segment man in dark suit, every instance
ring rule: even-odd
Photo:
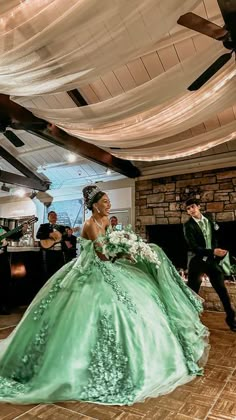
[[[113,230],[116,230],[116,227],[118,223],[118,218],[115,216],[111,216],[110,219],[110,224]]]
[[[8,244],[6,239],[3,239],[3,241],[0,241],[0,315],[8,315],[10,312],[11,300],[10,293],[11,277],[11,273],[10,264],[7,252],[7,246]],[[27,231],[28,225],[24,224],[19,232],[10,235],[7,239],[15,240],[15,241],[19,240],[22,235]],[[4,233],[9,232],[9,227],[0,225],[0,238]]]
[[[201,284],[201,276],[204,272],[208,276],[212,285],[219,297],[222,303],[226,313],[226,322],[232,331],[236,332],[236,326],[235,313],[231,305],[228,293],[224,283],[224,275],[222,269],[219,265],[220,260],[227,254],[227,250],[222,249],[217,247],[217,231],[219,227],[207,215],[203,215],[200,210],[200,204],[198,200],[194,198],[190,199],[186,201],[186,210],[190,218],[184,225],[184,235],[189,249],[188,260],[188,286],[198,294]]]
[[[42,252],[43,267],[43,271],[44,275],[43,282],[44,283],[57,271],[65,264],[65,261],[63,249],[63,241],[62,237],[65,232],[65,226],[57,224],[57,213],[54,211],[50,211],[48,214],[48,223],[41,224],[35,237],[40,240]],[[48,238],[52,242],[51,246],[47,248],[43,248],[43,240],[48,240]],[[57,241],[54,241],[55,235],[58,231],[61,235],[61,240]]]

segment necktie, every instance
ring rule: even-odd
[[[201,229],[206,243],[206,247],[209,248],[211,248],[211,236],[209,232],[208,225],[208,223],[207,219],[204,218],[199,221],[199,225]]]
[[[206,226],[204,222],[204,219],[202,219],[199,221],[199,225],[202,231],[205,232],[206,232]]]

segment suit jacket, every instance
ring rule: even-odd
[[[49,223],[44,223],[46,224],[41,224],[36,235],[36,238],[40,240],[47,239],[49,238],[49,235],[52,231],[53,233],[53,226]],[[56,230],[60,232],[63,235],[65,232],[65,226],[56,224]],[[63,250],[63,246],[62,244],[62,248]],[[63,245],[63,242],[62,243]]]
[[[202,261],[207,261],[209,262],[215,260],[214,255],[214,250],[217,246],[217,232],[216,227],[212,220],[211,220],[207,214],[203,214],[208,220],[210,224],[212,240],[212,245],[211,249],[206,248],[206,244],[204,236],[200,227],[196,221],[192,217],[185,223],[183,227],[185,240],[186,240],[189,249],[188,256],[188,265],[193,257],[198,258]]]

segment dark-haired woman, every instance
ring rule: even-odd
[[[159,269],[151,263],[133,263],[127,259],[118,259],[114,262],[108,261],[103,254],[96,251],[96,245],[99,235],[104,234],[109,223],[108,217],[111,204],[108,196],[96,186],[88,186],[83,191],[86,207],[92,211],[92,216],[85,222],[82,234],[83,238],[81,255],[76,261],[72,261],[58,271],[46,284],[36,297],[26,312],[22,320],[13,333],[0,344],[0,400],[17,403],[52,402],[66,400],[77,400],[94,402],[102,404],[127,405],[166,393],[202,374],[201,364],[206,360],[208,331],[200,322],[201,303],[186,286],[169,260],[159,247],[154,247],[161,262]]]

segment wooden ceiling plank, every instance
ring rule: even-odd
[[[197,52],[201,52],[207,49],[208,48],[215,48],[216,45],[218,45],[217,41],[205,35],[201,34],[197,34],[197,35],[192,37],[193,42]]]
[[[206,132],[206,128],[204,124],[202,123],[203,124],[198,124],[198,125],[191,128],[191,132],[193,136],[196,136],[202,134]]]
[[[235,115],[233,111],[232,107],[230,107],[221,112],[217,113],[217,115],[219,119],[220,123],[222,126],[232,122],[235,120]]]
[[[207,17],[210,20],[216,16],[220,14],[220,10],[218,4],[216,0],[203,0],[205,6]],[[223,19],[222,20],[223,22]]]
[[[150,81],[150,77],[143,63],[140,58],[139,58],[127,64],[127,66],[132,76],[135,81],[137,86],[142,85],[142,84],[147,82]]]
[[[179,59],[175,50],[174,46],[173,45],[157,51],[159,57],[164,69],[166,71],[172,67],[173,67],[178,64],[179,64]]]
[[[174,44],[174,46],[178,56],[180,62],[185,60],[189,58],[195,54],[196,52],[196,50],[192,39],[190,38],[186,40],[184,40]]]
[[[219,120],[217,116],[215,116],[205,121],[204,122],[205,128],[206,126],[206,131],[209,131],[219,128],[220,126]]]
[[[124,91],[128,91],[136,87],[136,83],[135,83],[134,79],[131,74],[129,69],[126,65],[114,70],[114,72],[115,74]]]
[[[114,72],[108,72],[110,73],[106,73],[103,77],[102,75],[102,79],[107,88],[113,97],[123,93],[124,91],[124,90],[121,85]]]
[[[99,99],[98,97],[91,86],[89,85],[85,85],[87,86],[80,87],[80,91],[84,98],[87,102],[89,104],[97,103],[101,101]]]
[[[156,77],[164,72],[164,69],[158,55],[156,51],[141,57],[143,63],[151,79],[155,78]]]
[[[101,79],[97,79],[96,81],[90,84],[90,85],[101,102],[102,101],[112,98],[110,97],[112,97],[110,93],[104,83]]]

